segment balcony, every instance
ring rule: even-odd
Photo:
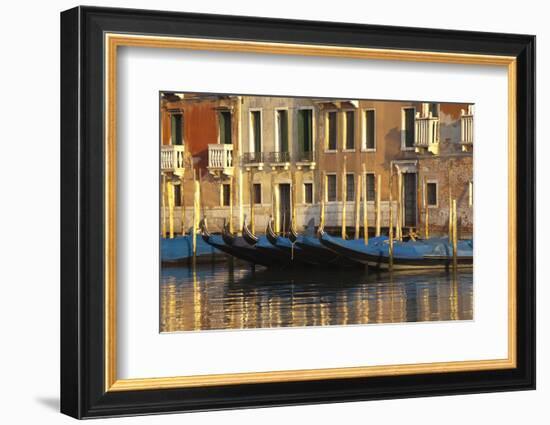
[[[266,161],[271,167],[274,171],[277,167],[281,167],[285,170],[288,170],[290,166],[290,152],[271,152],[267,154]]]
[[[267,155],[264,154],[264,152],[247,152],[242,155],[242,164],[248,172],[252,167],[257,167],[259,171],[263,170],[265,160]]]
[[[185,164],[185,152],[184,145],[161,145],[161,171],[164,173],[172,173],[176,175],[182,176],[184,172]]]
[[[215,175],[224,174],[229,176],[233,175],[234,166],[233,163],[233,144],[208,144],[208,169],[211,174]]]
[[[316,165],[316,164],[313,151],[302,151],[298,153],[298,154],[296,162],[297,169],[300,170],[303,168],[309,168],[310,170],[314,170]]]
[[[473,110],[472,106],[469,106],[468,111],[462,110],[461,113],[461,138],[460,142],[463,152],[471,152],[473,148]]]
[[[416,114],[415,123],[415,151],[418,153],[428,152],[437,155],[439,152],[439,117],[434,117],[431,112],[422,115],[419,113]]]

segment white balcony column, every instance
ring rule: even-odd
[[[422,113],[417,113],[415,119],[415,149],[417,152],[421,152],[425,151],[437,155],[439,152],[439,117],[434,117],[429,110],[429,103],[422,103]]]
[[[233,144],[219,144],[208,144],[208,169],[211,174],[216,174],[220,172],[226,175],[233,175],[234,164],[233,155]]]
[[[170,172],[176,175],[182,176],[184,172],[185,166],[185,149],[184,145],[162,145],[161,148],[161,171],[167,173],[165,172]]]
[[[473,105],[468,105],[468,111],[462,110],[461,113],[461,137],[460,142],[462,147],[462,151],[467,152],[471,151],[473,147],[473,124]]]

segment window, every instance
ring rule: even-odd
[[[230,200],[231,196],[230,191],[230,185],[228,184],[223,184],[222,187],[222,206],[229,206],[230,204]]]
[[[262,184],[256,183],[254,184],[253,185],[253,198],[254,204],[261,204],[262,202],[262,196],[261,185]]]
[[[232,135],[231,126],[232,128],[231,119],[231,111],[221,111],[218,116],[219,120],[219,140],[220,144],[232,144]]]
[[[174,204],[177,208],[178,207],[182,206],[182,185],[180,184],[172,186],[174,187]]]
[[[327,134],[328,138],[327,143],[327,150],[337,150],[337,114],[335,111],[327,112]]]
[[[183,117],[181,113],[171,114],[171,145],[183,145]]]
[[[403,111],[403,129],[402,127],[403,135],[403,144],[405,148],[413,148],[415,141],[415,108],[404,108]]]
[[[469,206],[472,207],[473,205],[473,181],[469,181],[469,192],[468,190],[469,196]]]
[[[332,174],[326,176],[327,192],[327,201],[331,202],[337,200],[336,197],[336,175]]]
[[[288,110],[277,110],[277,126],[278,148],[279,152],[289,152],[288,139]]]
[[[252,152],[262,152],[262,144],[261,121],[261,111],[251,111],[251,130]]]
[[[304,183],[304,203],[308,204],[312,204],[313,202],[313,184],[311,183]]]
[[[426,186],[426,194],[427,206],[431,207],[432,206],[436,206],[438,205],[437,194],[437,183],[433,182],[428,182]]]
[[[346,174],[346,201],[354,201],[355,199],[355,178],[354,174]]]
[[[375,174],[373,173],[367,173],[366,176],[366,183],[367,201],[375,201],[376,196],[375,179]]]
[[[439,117],[439,104],[437,103],[429,103],[429,113],[431,113],[432,117]]]
[[[345,128],[346,132],[345,139],[345,149],[350,150],[355,149],[355,121],[354,119],[355,115],[355,111],[345,111],[345,121],[346,125]]]
[[[301,152],[312,152],[312,110],[308,109],[298,110],[298,141]]]
[[[375,150],[375,110],[366,110],[365,113],[365,149]]]

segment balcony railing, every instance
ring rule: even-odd
[[[303,152],[299,152],[297,158],[297,162],[313,162],[314,160],[314,152],[312,151],[301,151]]]
[[[265,162],[265,156],[264,152],[247,152],[242,155],[242,160],[243,164],[260,164],[264,162]]]
[[[268,162],[274,164],[280,164],[289,163],[290,161],[290,153],[288,152],[271,152],[267,154],[267,158],[266,162]]]
[[[171,172],[175,174],[183,174],[185,166],[185,152],[184,145],[161,145],[161,172]]]
[[[473,128],[473,111],[469,110],[472,108],[469,108],[468,114],[462,109],[461,120],[461,139],[460,143],[463,151],[468,151],[472,148],[474,135],[473,134],[474,129]]]
[[[208,144],[208,168],[210,172],[220,171],[230,176],[233,172],[233,144]]]
[[[302,169],[303,166],[308,167],[312,170],[315,168],[316,164],[313,151],[300,151],[297,156],[296,164],[298,169]]]

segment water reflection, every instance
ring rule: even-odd
[[[166,268],[162,270],[160,292],[161,332],[301,326],[313,326],[453,320],[472,320],[473,295],[472,270],[460,271],[455,274],[442,271],[429,272],[369,274],[362,270],[334,271],[299,270],[295,271],[258,270],[254,272],[248,266],[229,263],[220,263],[211,265],[198,265],[194,267]]]

